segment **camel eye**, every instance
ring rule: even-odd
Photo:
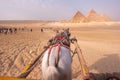
[[[106,80],[120,80],[116,77],[111,77]]]

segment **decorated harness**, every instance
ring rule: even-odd
[[[70,33],[66,31],[63,32],[56,34],[57,35],[53,38],[49,40],[51,46],[50,47],[48,53],[48,67],[49,65],[49,58],[52,48],[58,46],[58,53],[56,61],[56,64],[55,65],[57,66],[59,62],[59,58],[60,50],[61,46],[66,47],[64,48],[70,49],[70,43],[69,36],[70,38]]]

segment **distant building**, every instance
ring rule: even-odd
[[[67,23],[67,21],[66,20],[62,20],[59,22],[63,23]]]

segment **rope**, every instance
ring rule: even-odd
[[[75,50],[78,56],[78,59],[80,63],[81,69],[82,73],[81,71],[82,75],[81,73],[82,76],[82,79],[85,80],[90,80],[91,78],[90,73],[89,75],[89,70],[87,66],[84,58],[82,54],[82,52],[76,40],[74,43],[74,44],[76,47],[76,49]]]

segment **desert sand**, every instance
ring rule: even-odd
[[[19,75],[24,67],[24,66],[28,65],[44,50],[43,47],[47,45],[48,40],[54,36],[55,35],[55,31],[54,30],[58,29],[69,28],[71,33],[71,37],[76,37],[78,41],[78,43],[81,49],[87,64],[91,73],[114,73],[112,72],[120,73],[120,22],[101,22],[81,23],[69,23],[49,22],[40,22],[34,23],[35,22],[31,23],[0,23],[0,25],[5,26],[23,27],[32,28],[33,30],[32,32],[28,31],[19,31],[15,34],[10,34],[4,35],[6,34],[0,34],[0,76],[4,76],[15,77]],[[73,80],[79,80],[80,74],[80,65],[76,54],[73,58],[72,67]],[[42,79],[41,68],[41,64],[39,63],[33,70],[27,78],[30,79]],[[74,47],[71,43],[71,49],[74,50]],[[44,28],[44,32],[39,31],[41,30],[39,29]],[[39,51],[36,51],[39,45],[40,43]]]

